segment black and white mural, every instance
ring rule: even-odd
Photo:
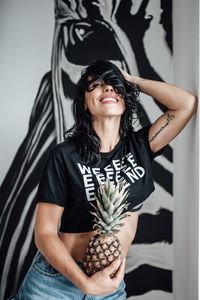
[[[63,139],[63,132],[72,125],[71,105],[73,97],[73,89],[80,75],[81,69],[96,58],[102,58],[110,60],[131,73],[147,78],[164,81],[172,81],[172,60],[173,56],[172,47],[172,0],[69,0],[55,0],[54,4],[55,22],[54,34],[52,38],[52,49],[51,68],[44,73],[42,78],[38,78],[39,85],[28,123],[28,130],[14,156],[11,164],[3,176],[0,191],[0,299],[5,300],[14,293],[31,263],[36,252],[33,237],[35,206],[34,200],[39,180],[47,155],[47,151]],[[170,144],[161,157],[157,158],[153,164],[153,168],[156,190],[146,202],[140,215],[137,233],[128,255],[125,279],[127,286],[128,299],[137,300],[173,300],[172,280],[173,264],[172,218],[173,212],[173,150]],[[141,94],[141,101],[143,109],[143,116],[140,121],[141,126],[152,121],[165,109],[158,105],[153,99]],[[21,11],[25,15],[27,11]]]

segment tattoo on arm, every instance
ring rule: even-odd
[[[167,113],[165,114],[166,118],[166,123],[160,127],[160,129],[151,137],[149,142],[151,143],[164,129],[168,126],[175,117],[173,114]]]

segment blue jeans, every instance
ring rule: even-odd
[[[118,289],[114,293],[104,296],[91,296],[83,294],[80,289],[79,289],[69,280],[53,268],[40,253],[38,253],[33,264],[26,275],[16,296],[9,299],[16,300],[90,300],[104,299],[107,300],[122,300],[126,299],[125,284],[123,280]]]

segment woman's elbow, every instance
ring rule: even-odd
[[[187,115],[191,118],[196,111],[197,109],[197,97],[195,95],[191,94],[190,94],[188,98],[187,96],[187,99],[185,107],[185,111]]]
[[[197,97],[195,95],[191,94],[189,101],[188,100],[189,104],[191,113],[194,114],[196,112],[197,108]]]
[[[34,234],[34,238],[35,244],[39,251],[40,250],[41,250],[45,244],[47,244],[51,239],[56,237],[57,235],[56,233],[47,231],[43,231],[37,230],[35,228]]]
[[[43,241],[42,237],[38,234],[39,233],[35,231],[34,234],[34,241],[37,248],[39,251],[41,249],[42,239]]]

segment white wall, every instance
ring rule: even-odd
[[[199,115],[198,113],[190,122],[186,128],[175,141],[174,146],[174,166],[175,170],[174,179],[174,245],[175,249],[174,256],[174,276],[173,280],[174,288],[174,300],[198,300],[198,242],[199,198]],[[179,85],[192,91],[198,95],[199,93],[199,58],[198,60],[199,52],[198,42],[199,40],[199,30],[198,17],[199,5],[198,0],[174,0],[174,12],[173,16],[174,28],[174,82]]]
[[[40,82],[45,73],[51,69],[51,53],[54,25],[54,5],[53,0],[20,0],[14,1],[10,0],[0,1],[0,42],[1,46],[0,55],[0,135],[0,185],[2,182],[6,173],[10,166],[16,152],[23,140],[27,132],[29,120],[34,101],[39,87]]]

